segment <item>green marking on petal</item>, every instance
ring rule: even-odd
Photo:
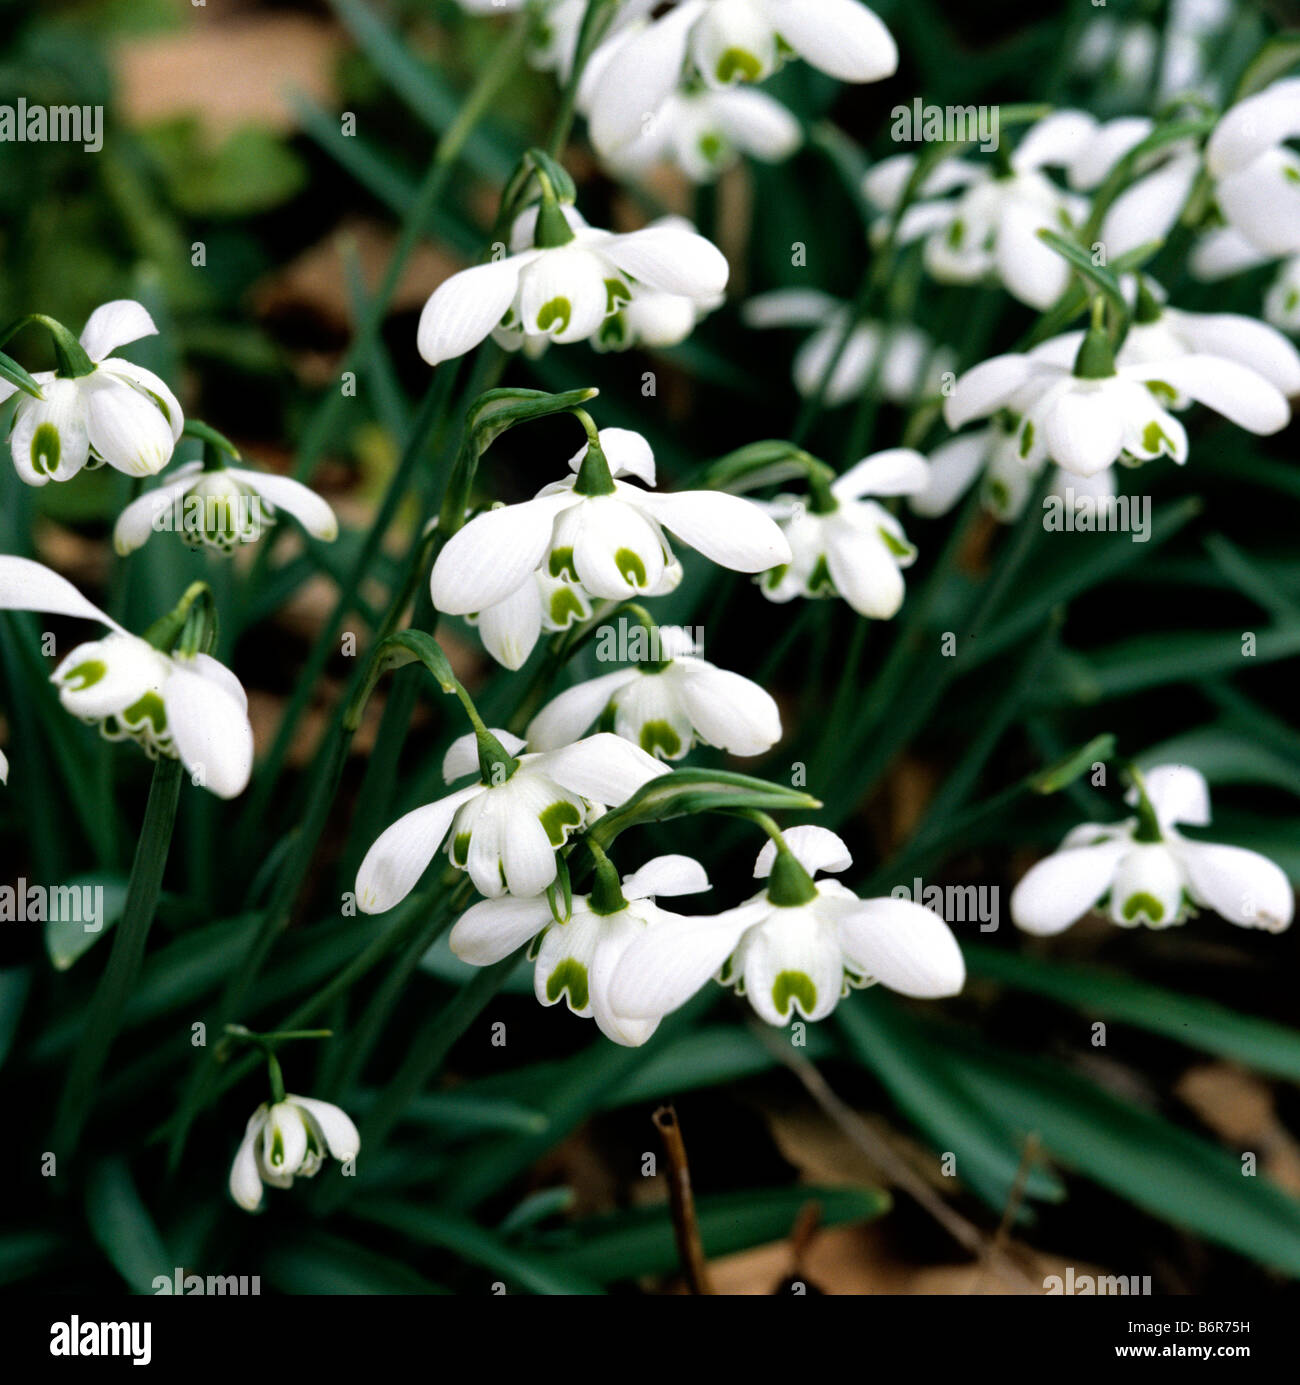
[[[1151,380],[1146,382],[1146,387],[1158,400],[1167,405],[1172,405],[1177,400],[1177,393],[1172,386],[1161,380]]]
[[[277,1125],[272,1129],[272,1141],[269,1161],[273,1167],[279,1167],[284,1163],[285,1155],[282,1133]]]
[[[585,1009],[588,1003],[589,991],[587,967],[573,958],[566,958],[557,965],[548,978],[546,988],[548,999],[553,1002],[558,1000],[567,988],[571,1007],[578,1010]]]
[[[726,50],[718,60],[715,70],[718,81],[725,84],[735,80],[748,81],[756,81],[762,71],[762,63],[756,55],[746,50],[734,47]]]
[[[1284,301],[1284,309],[1288,312],[1293,312],[1300,303],[1300,290],[1291,289],[1285,296]]]
[[[30,451],[32,466],[37,473],[52,474],[58,467],[61,456],[61,442],[59,432],[53,424],[46,422],[37,427],[31,440]]]
[[[642,749],[651,754],[656,754],[662,751],[663,757],[671,759],[681,752],[681,738],[670,724],[662,720],[653,720],[645,722],[640,730],[639,742]]]
[[[642,589],[646,584],[646,568],[640,556],[625,546],[615,552],[614,559],[619,571],[629,584]]]
[[[836,588],[828,566],[828,561],[825,555],[820,555],[816,561],[810,573],[807,584],[810,594],[814,596],[827,596],[832,597],[836,595]]]
[[[565,629],[576,620],[582,619],[584,613],[582,603],[571,587],[563,586],[551,594],[549,614],[551,623],[560,629]]]
[[[965,238],[966,229],[965,223],[958,217],[949,226],[946,236],[946,240],[949,247],[955,250],[960,248]]]
[[[909,544],[903,541],[882,526],[878,526],[878,532],[881,538],[892,554],[898,557],[915,557],[916,550]]]
[[[459,832],[453,839],[451,849],[451,859],[455,865],[462,867],[466,866],[471,836],[470,832]]]
[[[1300,183],[1300,171],[1288,164],[1283,167],[1282,172],[1284,179],[1293,183]]]
[[[539,820],[553,846],[562,846],[567,838],[568,831],[580,825],[582,816],[577,806],[567,801],[560,801],[550,805],[539,814]]]
[[[154,735],[160,737],[165,733],[167,724],[165,709],[161,698],[156,692],[147,692],[141,698],[122,713],[122,720],[128,727],[137,728],[147,721],[152,724]]]
[[[614,313],[620,304],[631,300],[631,290],[621,279],[611,277],[604,280],[607,291],[607,302],[606,313]]]
[[[1161,428],[1159,422],[1152,419],[1143,430],[1142,439],[1144,449],[1152,452],[1160,450],[1163,444],[1173,445]]]
[[[1026,420],[1021,430],[1019,449],[1019,454],[1022,459],[1027,458],[1033,446],[1035,431],[1032,421]]]
[[[74,691],[81,691],[96,684],[105,676],[107,669],[103,660],[85,660],[70,670],[63,676],[62,685]]]
[[[988,504],[997,514],[1006,514],[1011,509],[1011,497],[1010,490],[1002,480],[988,480],[985,487],[985,493]]]
[[[764,586],[773,590],[779,587],[784,579],[789,569],[788,563],[774,567],[763,574],[761,581]]]
[[[559,577],[567,574],[572,580],[577,580],[577,575],[572,547],[559,547],[552,550],[548,559],[548,572],[553,577]]]
[[[542,306],[537,315],[537,327],[542,332],[548,332],[555,326],[558,333],[568,329],[572,315],[572,305],[569,299],[561,296],[553,299]]]
[[[772,988],[772,996],[775,1007],[781,1015],[786,1016],[790,1013],[792,1003],[797,1002],[803,1014],[811,1014],[815,1007],[817,994],[815,985],[806,973],[786,970],[778,974]]]
[[[699,152],[706,162],[713,164],[719,162],[725,152],[726,144],[718,134],[710,132],[702,135],[698,141]]]
[[[1144,915],[1153,923],[1159,923],[1166,913],[1163,904],[1149,893],[1139,892],[1132,895],[1125,901],[1122,911],[1125,920],[1133,921],[1140,914]]]

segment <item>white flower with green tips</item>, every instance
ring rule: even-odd
[[[399,818],[372,844],[360,867],[355,885],[358,908],[369,914],[387,911],[408,895],[445,841],[450,864],[467,872],[479,892],[493,899],[507,894],[524,897],[542,894],[557,877],[555,853],[573,833],[598,817],[606,808],[622,803],[646,783],[668,771],[658,761],[615,735],[602,733],[547,753],[526,753],[524,740],[496,729],[484,741],[473,732],[455,740],[444,757],[443,774],[447,784],[472,773],[476,781]]]
[[[711,888],[701,864],[683,855],[666,855],[652,860],[620,882],[607,862],[602,862],[592,894],[573,897],[569,919],[557,922],[545,897],[488,899],[471,907],[457,922],[450,936],[450,948],[462,960],[476,966],[492,965],[540,935],[535,951],[534,986],[538,1001],[547,1007],[563,1000],[573,1014],[594,1019],[602,1034],[625,1047],[642,1045],[658,1028],[659,1015],[628,1019],[611,1007],[608,988],[616,969],[631,943],[658,928],[688,921],[657,906],[656,897],[696,893]]]
[[[243,544],[257,541],[266,526],[275,524],[277,508],[294,517],[311,537],[328,542],[338,538],[338,522],[330,505],[312,490],[292,478],[235,467],[207,468],[201,460],[180,466],[168,481],[134,500],[121,512],[113,531],[115,551],[124,556],[140,548],[156,531],[174,531],[190,547],[208,547],[227,554]]]
[[[1272,257],[1300,252],[1300,156],[1286,143],[1300,134],[1300,78],[1283,79],[1233,105],[1218,123],[1205,148],[1205,166],[1214,180],[1215,200],[1227,224],[1227,230],[1261,255]]]
[[[597,722],[661,759],[672,761],[684,757],[696,743],[711,744],[738,756],[757,755],[771,748],[781,736],[780,714],[775,700],[752,680],[717,667],[689,652],[690,640],[684,631],[661,626],[656,632],[662,643],[660,660],[638,664],[583,682],[559,694],[536,715],[526,730],[527,744],[535,750],[554,749],[574,741]]]
[[[621,478],[630,477],[652,487],[655,480],[654,455],[643,436],[625,429],[602,429],[598,435],[598,448],[586,447],[569,460],[570,477],[544,487],[532,500],[482,512],[454,534],[439,554],[431,576],[432,599],[436,609],[456,616],[480,612],[517,593],[539,568],[553,577],[569,576],[594,598],[620,600],[659,594],[675,587],[680,575],[666,529],[719,565],[752,574],[789,560],[789,546],[774,522],[753,502],[717,491],[655,492]]]
[[[855,0],[683,0],[665,13],[618,36],[583,94],[593,143],[602,156],[615,156],[661,118],[663,106],[681,87],[684,72],[716,90],[764,80],[791,54],[841,81],[862,83],[882,80],[897,70],[898,52],[892,36],[874,12]]]
[[[1186,429],[1169,410],[1189,400],[1200,402],[1247,430],[1264,436],[1281,430],[1290,419],[1289,403],[1278,388],[1255,370],[1224,357],[1195,352],[1158,360],[1116,361],[1100,329],[1051,339],[1027,353],[997,356],[965,371],[944,403],[945,418],[952,429],[1007,408],[1018,416],[1017,451],[1027,466],[1036,470],[1049,458],[1065,469],[1084,477],[1096,476],[1117,462],[1132,466],[1165,454],[1181,465],[1189,455]]]
[[[0,609],[16,609],[88,619],[108,627],[108,635],[77,646],[61,660],[52,675],[63,707],[111,740],[133,739],[151,757],[178,758],[200,785],[221,798],[233,798],[245,789],[252,769],[253,739],[245,693],[236,675],[208,654],[166,653],[126,630],[82,595],[71,583],[36,561],[0,555]]]
[[[155,374],[110,353],[121,346],[158,331],[147,311],[134,300],[119,300],[102,305],[93,312],[80,336],[81,361],[68,360],[59,372],[39,372],[33,377],[41,388],[43,400],[21,393],[15,408],[10,439],[11,455],[21,480],[35,486],[70,480],[84,468],[93,468],[106,463],[134,478],[155,474],[167,464],[184,425],[181,407],[167,385]],[[9,398],[18,387],[0,380],[0,402]],[[81,374],[65,373],[80,366]]]
[[[438,287],[423,307],[416,341],[421,356],[431,365],[462,355],[491,335],[508,348],[580,341],[596,337],[607,320],[642,292],[664,293],[702,304],[716,304],[725,289],[729,273],[727,261],[715,245],[674,219],[621,235],[589,226],[574,207],[545,201],[524,211],[513,225],[509,254],[455,273]]]
[[[354,1122],[338,1107],[325,1101],[288,1094],[275,1103],[262,1103],[250,1118],[231,1169],[229,1187],[233,1200],[243,1209],[253,1213],[261,1208],[264,1184],[281,1189],[290,1188],[295,1177],[313,1178],[328,1155],[341,1163],[355,1159],[360,1149],[360,1137]]]
[[[608,1001],[616,1013],[630,1019],[659,1018],[681,1006],[712,978],[745,994],[762,1020],[782,1026],[798,1015],[807,1020],[825,1019],[849,989],[878,983],[905,995],[927,999],[956,994],[964,985],[965,971],[961,950],[945,921],[921,905],[899,898],[861,899],[839,881],[814,878],[821,872],[844,872],[853,862],[841,838],[826,829],[808,825],[786,831],[781,852],[770,842],[759,854],[753,873],[770,884],[743,905],[713,917],[671,919],[635,938],[623,954],[609,988]]]
[[[1197,770],[1184,765],[1161,765],[1144,773],[1145,801],[1135,786],[1126,801],[1139,807],[1138,815],[1116,824],[1082,824],[1067,834],[1057,851],[1036,864],[1018,883],[1011,897],[1011,916],[1021,930],[1045,937],[1062,932],[1093,909],[1102,909],[1120,926],[1162,928],[1181,923],[1198,908],[1210,908],[1230,922],[1271,932],[1285,931],[1293,918],[1294,892],[1284,872],[1264,855],[1235,846],[1204,842],[1182,835],[1179,826],[1205,827],[1211,822],[1207,781]]]
[[[829,484],[815,487],[809,497],[781,495],[767,507],[778,519],[792,549],[791,561],[764,574],[758,582],[767,599],[783,603],[797,598],[841,597],[859,614],[874,619],[891,619],[901,607],[906,589],[902,572],[918,556],[897,518],[870,496],[908,495],[924,489],[928,479],[928,465],[923,455],[910,449],[896,447],[867,457]]]

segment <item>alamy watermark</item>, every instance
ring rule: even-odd
[[[996,931],[999,921],[999,886],[955,885],[925,885],[919,877],[914,879],[911,886],[899,884],[891,892],[891,898],[908,900],[922,905],[951,923],[978,923],[981,932]]]
[[[1151,529],[1151,499],[1150,495],[1096,496],[1086,493],[1078,494],[1068,486],[1062,494],[1047,495],[1043,501],[1044,516],[1043,525],[1046,532],[1128,532],[1134,544],[1149,541]]]
[[[15,885],[0,886],[0,923],[15,922],[68,922],[81,924],[86,932],[97,932],[102,929],[104,917],[103,885],[61,885],[53,887],[29,883],[21,876]]]
[[[1150,1276],[1092,1275],[1087,1274],[1077,1275],[1073,1266],[1067,1266],[1065,1276],[1051,1275],[1044,1278],[1043,1285],[1046,1295],[1105,1296],[1127,1296],[1152,1295],[1152,1282]]]
[[[932,143],[949,142],[977,143],[982,152],[994,152],[999,146],[1000,108],[996,105],[940,106],[926,103],[918,96],[908,105],[899,105],[892,109],[890,134],[894,141],[903,143],[926,142]]]
[[[104,107],[99,105],[48,105],[29,104],[25,97],[20,97],[15,105],[0,105],[0,143],[64,143],[81,144],[86,153],[98,153],[103,148],[103,125]]]
[[[599,662],[638,663],[660,663],[684,656],[703,657],[704,635],[702,626],[655,626],[648,628],[640,623],[624,621],[616,625],[603,625],[598,629],[595,656]]]

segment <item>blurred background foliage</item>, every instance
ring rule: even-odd
[[[338,901],[377,825],[435,794],[442,748],[461,728],[444,707],[414,696],[413,732],[399,764],[366,770],[386,698],[375,698],[283,937],[239,1013],[246,1024],[272,1028],[377,947],[377,964],[317,1009],[339,1038],[286,1054],[288,1086],[367,1113],[398,1111],[364,1146],[354,1187],[329,1172],[249,1219],[227,1201],[225,1177],[247,1114],[265,1096],[260,1073],[229,1060],[170,1172],[165,1149],[203,1053],[190,1045],[276,895],[329,720],[354,670],[328,624],[366,541],[429,374],[413,349],[418,308],[443,276],[480,253],[503,180],[556,108],[552,77],[522,68],[467,143],[446,196],[407,263],[348,406],[320,415],[436,145],[504,32],[443,0],[0,4],[0,100],[106,105],[104,150],[0,143],[0,311],[41,310],[78,325],[101,300],[140,297],[162,330],[126,353],[176,384],[186,406],[274,470],[304,462],[345,523],[329,550],[286,531],[266,553],[223,566],[159,537],[123,565],[107,535],[132,486],[111,469],[33,491],[0,466],[0,551],[42,555],[139,629],[201,575],[223,601],[222,649],[249,689],[260,753],[294,710],[284,777],[231,806],[188,792],[149,956],[74,1167],[41,1177],[42,1135],[100,965],[102,936],[4,924],[0,1012],[10,1194],[0,1218],[0,1280],[50,1289],[148,1290],[160,1273],[255,1274],[285,1292],[585,1291],[673,1286],[676,1263],[662,1180],[640,1176],[656,1101],[677,1100],[718,1287],[773,1293],[791,1273],[829,1292],[1034,1289],[1064,1265],[1153,1276],[1157,1292],[1262,1290],[1300,1273],[1300,1032],[1295,1023],[1296,936],[1245,934],[1209,916],[1164,933],[1087,923],[1046,944],[1014,934],[1004,904],[1022,871],[1078,820],[1118,816],[1120,781],[1045,798],[1015,787],[1067,750],[1110,732],[1125,755],[1196,764],[1215,788],[1213,838],[1257,848],[1300,880],[1300,737],[1293,720],[1300,633],[1296,428],[1261,442],[1201,412],[1187,468],[1158,463],[1122,478],[1154,499],[1152,540],[1003,529],[976,512],[905,524],[922,551],[898,621],[867,627],[839,602],[773,609],[745,581],[694,563],[659,618],[704,625],[708,657],[766,682],[781,700],[788,736],[754,772],[785,781],[798,762],[855,855],[855,885],[974,884],[1003,892],[997,931],[956,924],[972,973],[966,993],[939,1008],[857,993],[799,1049],[758,1031],[721,991],[706,993],[641,1050],[620,1050],[565,1013],[534,1005],[529,971],[475,977],[428,937],[446,926],[426,893],[398,920],[339,917]],[[725,247],[733,267],[731,300],[680,349],[601,357],[580,346],[508,364],[508,381],[550,390],[599,385],[597,420],[645,432],[669,485],[744,441],[790,435],[801,407],[788,382],[792,337],[743,328],[738,303],[767,288],[811,285],[852,300],[869,261],[853,174],[891,152],[889,110],[919,94],[938,104],[1044,101],[1111,115],[1154,108],[1150,77],[1078,62],[1094,6],[879,0],[904,57],[892,81],[848,90],[795,63],[770,83],[811,132],[805,148],[782,167],[744,167],[697,191],[667,175],[630,190],[602,175],[578,132],[565,153],[589,221],[615,227],[677,209]],[[68,726],[42,679],[35,620],[0,622],[0,701],[14,773],[0,800],[0,878],[97,881],[119,902],[148,782],[145,761]],[[918,321],[970,365],[1021,337],[1034,318],[1000,290],[941,287],[922,278],[915,253],[889,282],[884,314]],[[366,638],[455,445],[455,424],[440,429],[342,623]],[[840,467],[899,440],[913,419],[869,394],[808,419],[810,447]],[[505,437],[482,468],[483,494],[518,499],[549,478],[574,439],[553,420]],[[1179,307],[1259,312],[1268,269],[1207,286],[1182,276],[1183,243],[1167,246],[1152,267]],[[472,632],[448,621],[439,633],[491,722],[514,705],[520,684],[484,661]],[[1240,3],[1211,60],[1225,93],[1284,13]],[[708,822],[713,900],[747,894],[753,834]],[[703,829],[692,822],[644,831],[626,853],[691,848]],[[1112,2],[1105,19],[1161,28],[1164,5]],[[11,348],[32,370],[49,365],[31,332]],[[940,657],[941,632],[970,637],[961,660]],[[861,1119],[825,1099],[818,1072]]]

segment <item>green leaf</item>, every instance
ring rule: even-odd
[[[40,385],[26,370],[6,353],[0,351],[0,378],[15,386],[33,398],[43,399]]]
[[[1177,993],[1099,969],[1046,961],[988,946],[968,944],[964,949],[970,973],[1057,1000],[1087,1013],[1129,1024],[1220,1056],[1242,1062],[1262,1072],[1300,1082],[1300,1031],[1236,1012],[1208,999]]]
[[[1105,733],[1094,738],[1084,745],[1029,779],[1028,784],[1033,791],[1045,795],[1057,792],[1071,784],[1079,777],[1090,770],[1095,762],[1109,760],[1115,753],[1116,739],[1113,734]]]
[[[556,393],[520,388],[498,388],[483,393],[467,409],[464,432],[471,438],[476,455],[481,455],[502,433],[519,424],[582,407],[600,393],[594,386]]]
[[[161,1275],[172,1276],[175,1260],[167,1249],[151,1217],[140,1198],[125,1162],[114,1157],[97,1163],[88,1175],[86,1191],[86,1212],[93,1237],[114,1267],[130,1287],[139,1294],[152,1292],[154,1278]]]
[[[58,971],[66,970],[117,923],[125,906],[128,882],[124,876],[114,873],[92,873],[75,877],[58,889],[78,891],[88,890],[101,892],[94,916],[83,917],[80,905],[70,908],[58,907],[61,897],[56,890],[51,890],[49,911],[53,915],[57,906],[60,918],[47,918],[45,926],[45,945],[52,964]],[[79,901],[85,898],[79,893],[71,897]],[[87,927],[88,922],[99,927]]]
[[[275,1287],[287,1293],[300,1294],[372,1294],[379,1295],[442,1294],[448,1292],[402,1263],[341,1238],[321,1232],[289,1233],[273,1238],[262,1267],[263,1276]]]
[[[1110,269],[1094,263],[1091,252],[1046,228],[1037,231],[1038,238],[1064,258],[1079,275],[1105,297],[1112,311],[1116,328],[1112,330],[1112,341],[1122,340],[1129,318],[1129,309],[1118,279]]]
[[[888,1211],[892,1201],[886,1191],[872,1188],[799,1186],[697,1197],[697,1220],[706,1256],[716,1258],[788,1238],[803,1210],[812,1202],[820,1208],[820,1225],[827,1227],[873,1220]],[[670,1211],[664,1206],[594,1217],[576,1223],[561,1232],[540,1234],[527,1244],[551,1252],[547,1261],[558,1268],[604,1283],[673,1272],[679,1264]]]
[[[1262,90],[1300,64],[1300,32],[1286,32],[1269,38],[1243,72],[1233,97],[1235,103]]]

